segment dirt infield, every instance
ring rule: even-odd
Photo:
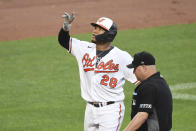
[[[91,32],[92,29],[89,23],[97,20],[97,18],[104,16],[112,18],[117,24],[119,29],[128,29],[149,27],[175,24],[190,23],[196,23],[196,0],[54,0],[56,1],[50,0],[0,0],[0,41],[5,40],[14,40],[27,38],[57,35],[59,30],[62,25],[63,21],[60,17],[64,11],[69,11],[67,12],[76,11],[76,18],[72,26],[71,34],[75,34],[82,33]]]

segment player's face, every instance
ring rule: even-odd
[[[95,26],[92,32],[91,42],[92,41],[94,43],[96,43],[96,39],[95,36],[98,35],[102,34],[106,31],[105,30],[98,26]]]

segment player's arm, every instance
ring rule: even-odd
[[[135,116],[127,126],[124,130],[125,131],[136,131],[147,119],[149,114],[146,112],[138,112]]]
[[[125,79],[129,81],[130,82],[135,85],[139,83],[139,82],[136,77],[134,73],[133,74],[133,69],[131,69],[127,68],[127,65],[131,63],[133,59],[130,54],[129,54],[126,52],[124,52],[124,55],[120,58],[122,58],[121,61],[123,64],[122,63],[122,68]]]
[[[75,15],[76,14],[72,13],[71,17],[66,11],[63,16],[62,14],[62,18],[64,18],[63,28],[61,28],[61,29],[58,36],[58,40],[61,46],[62,46],[68,50],[69,50],[69,44],[70,38],[69,31],[71,28],[71,24],[73,21],[75,17]]]
[[[58,40],[60,45],[68,50],[69,50],[69,44],[70,38],[69,31],[65,31],[62,27],[58,35]]]

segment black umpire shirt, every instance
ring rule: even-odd
[[[131,119],[139,112],[148,112],[149,114],[148,118],[145,122],[137,131],[169,131],[172,127],[172,97],[171,92],[168,85],[164,79],[160,76],[160,72],[157,72],[145,80],[143,81],[138,85],[133,93]]]

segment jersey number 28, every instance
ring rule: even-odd
[[[111,88],[115,88],[117,83],[117,79],[113,77],[111,78],[110,79],[108,75],[103,75],[102,78],[103,78],[100,83],[102,85],[107,86],[109,83],[109,85]]]

